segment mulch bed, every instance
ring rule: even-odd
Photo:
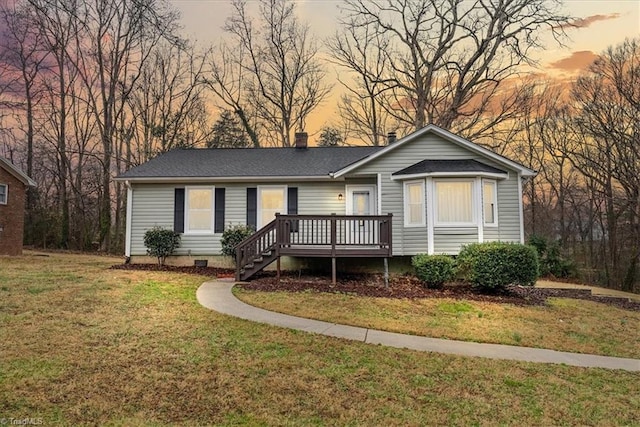
[[[418,279],[411,275],[393,276],[390,280],[389,287],[385,289],[383,276],[378,274],[339,275],[336,286],[332,285],[330,277],[303,275],[292,273],[283,273],[279,284],[273,272],[261,272],[251,281],[241,285],[244,289],[268,292],[280,291],[293,292],[306,292],[310,291],[335,293],[373,297],[400,298],[449,298],[453,299],[512,304],[522,306],[545,305],[547,298],[554,297],[582,299],[606,304],[633,311],[640,311],[640,303],[623,298],[595,296],[588,290],[572,289],[539,288],[518,286],[509,286],[502,291],[491,293],[481,292],[469,284],[461,283],[446,284],[442,289],[427,289]],[[224,268],[185,266],[160,266],[152,264],[122,264],[112,266],[113,269],[154,271],[168,271],[192,274],[230,277],[236,271]]]
[[[210,267],[180,266],[161,266],[157,264],[118,264],[112,266],[111,269],[128,270],[159,271],[175,272],[200,275],[215,276],[223,275],[228,277],[235,276],[235,269]]]

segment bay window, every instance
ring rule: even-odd
[[[497,226],[497,192],[496,181],[490,180],[483,180],[483,217],[484,225],[491,226]]]
[[[474,180],[460,179],[434,180],[435,226],[475,226],[474,203]]]
[[[419,181],[404,182],[404,211],[405,215],[404,219],[405,223],[405,227],[416,227],[425,226],[426,223],[425,216],[426,211],[425,206],[425,183],[424,179]]]

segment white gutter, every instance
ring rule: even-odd
[[[323,175],[319,176],[245,176],[239,177],[235,176],[225,177],[188,177],[184,176],[176,177],[117,177],[113,179],[116,181],[129,181],[135,183],[185,183],[204,182],[208,183],[225,182],[268,182],[285,181],[289,182],[296,181],[334,181],[333,177],[329,175]]]
[[[407,180],[424,178],[429,177],[445,177],[449,178],[460,177],[478,177],[500,179],[509,179],[509,174],[500,173],[484,172],[470,172],[432,172],[415,174],[401,175],[391,176],[391,180],[396,181],[400,181]]]

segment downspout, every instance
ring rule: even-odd
[[[127,191],[127,195],[126,218],[125,246],[125,263],[129,263],[131,256],[131,246],[132,228],[131,230],[132,222],[132,218],[133,190],[130,181],[126,179],[125,184]]]
[[[518,196],[519,206],[519,213],[520,235],[520,243],[523,244],[525,243],[524,233],[524,229],[523,206],[523,194],[522,189],[523,179],[520,172],[517,177],[518,183],[518,192],[519,198]]]

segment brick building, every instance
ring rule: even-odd
[[[0,255],[19,255],[22,253],[24,226],[25,203],[26,199],[26,191],[29,186],[35,187],[36,183],[23,172],[10,162],[0,156]]]

